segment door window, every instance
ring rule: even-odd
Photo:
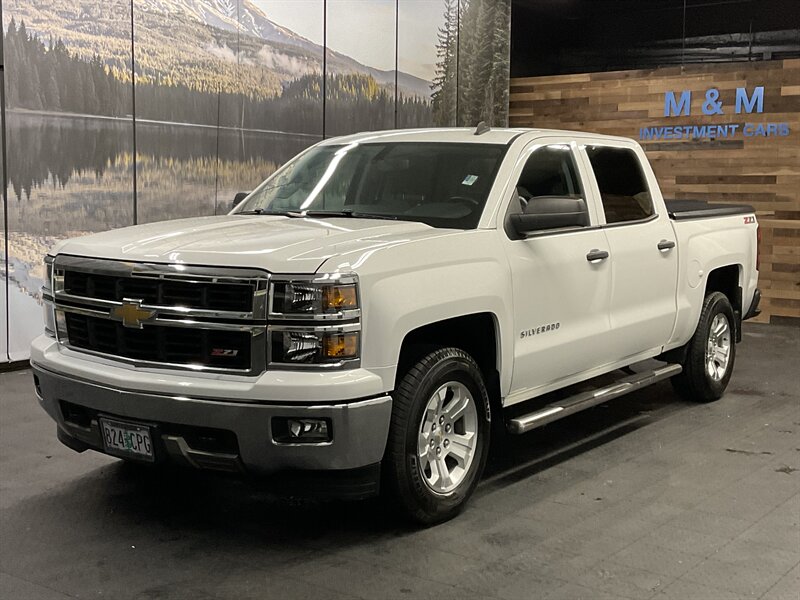
[[[631,149],[600,146],[588,146],[586,150],[598,184],[607,224],[644,220],[655,213],[649,188],[637,156]]]
[[[582,192],[571,150],[569,146],[560,144],[541,147],[533,152],[528,159],[517,183],[516,191],[523,211],[528,204],[537,200],[552,196],[582,198]]]

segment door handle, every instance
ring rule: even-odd
[[[664,239],[659,242],[657,246],[658,250],[663,252],[671,249],[675,247],[676,243],[673,241]]]
[[[609,256],[609,252],[604,250],[592,249],[586,256],[587,261],[592,262],[598,262],[607,259]]]

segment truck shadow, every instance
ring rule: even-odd
[[[515,436],[502,432],[500,436],[495,435],[486,471],[478,493],[499,489],[535,475],[578,456],[584,455],[591,462],[591,451],[652,423],[692,406],[678,397],[666,381],[608,403],[602,404],[523,435]]]
[[[361,546],[413,532],[379,501],[348,502],[324,501],[274,495],[261,484],[186,470],[154,471],[118,462],[95,470],[71,483],[40,495],[7,510],[5,532],[16,538],[24,534],[11,527],[11,523],[35,523],[34,530],[24,532],[25,541],[5,539],[10,543],[18,541],[28,546],[33,539],[50,540],[53,550],[68,539],[96,539],[99,531],[107,539],[134,546],[137,539],[169,548],[171,560],[206,553],[234,557],[249,549],[268,561],[271,555],[283,561],[309,553]],[[674,397],[668,384],[660,384],[621,400],[589,410],[523,436],[496,440],[484,478],[477,491],[476,498],[497,492],[580,455],[591,463],[593,451],[636,430],[691,407]]]

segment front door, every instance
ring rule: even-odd
[[[595,227],[597,218],[592,199],[585,196],[585,165],[576,159],[577,146],[557,139],[538,140],[524,151],[514,175],[517,185],[510,202],[524,206],[542,197],[563,196],[582,197],[587,200],[588,212],[586,226],[535,233],[523,239],[507,239],[506,247],[512,274],[514,324],[514,363],[509,403],[532,397],[559,381],[605,363],[605,350],[609,335],[609,304],[611,289],[611,265],[609,259],[591,258],[609,250],[604,229]],[[519,210],[513,203],[508,210]]]

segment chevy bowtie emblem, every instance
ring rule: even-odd
[[[128,299],[127,298],[122,300],[122,305],[112,308],[110,312],[111,318],[117,321],[121,321],[125,327],[142,329],[142,324],[152,319],[156,316],[156,311],[141,308],[142,300]]]

